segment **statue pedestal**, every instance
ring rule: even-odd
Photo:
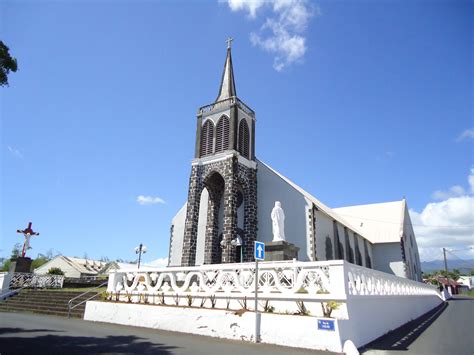
[[[28,257],[17,257],[16,259],[12,259],[11,262],[9,273],[19,272],[24,273],[30,273],[31,266],[32,262],[32,259]]]
[[[299,248],[293,244],[285,241],[277,241],[265,243],[265,261],[278,261],[298,259],[298,254]]]

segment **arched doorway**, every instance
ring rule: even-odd
[[[225,182],[222,176],[218,172],[213,172],[204,180],[204,185],[208,192],[209,196],[207,214],[207,220],[205,236],[205,240],[204,263],[207,264],[221,263],[222,252],[220,242],[223,226],[223,211],[224,209],[223,198]]]

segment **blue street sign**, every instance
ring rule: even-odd
[[[254,256],[255,260],[259,260],[262,261],[265,259],[265,244],[262,242],[255,241],[255,245]]]
[[[324,330],[331,331],[335,331],[335,324],[334,320],[328,320],[318,319],[318,330]]]

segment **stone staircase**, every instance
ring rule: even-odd
[[[67,291],[63,290],[59,291],[40,289],[23,289],[18,295],[11,297],[4,301],[0,301],[0,312],[27,312],[45,314],[49,315],[68,316],[68,301],[86,291],[87,289],[83,291]],[[78,318],[83,318],[85,307],[85,303],[78,306],[71,311],[71,317]],[[74,305],[96,294],[95,300],[99,297],[99,292],[92,291],[87,294],[73,301],[73,305]]]

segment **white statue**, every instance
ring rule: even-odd
[[[284,221],[285,217],[283,209],[281,207],[281,203],[278,201],[276,201],[271,213],[272,222],[273,240],[274,242],[279,241],[285,241],[284,226]]]

